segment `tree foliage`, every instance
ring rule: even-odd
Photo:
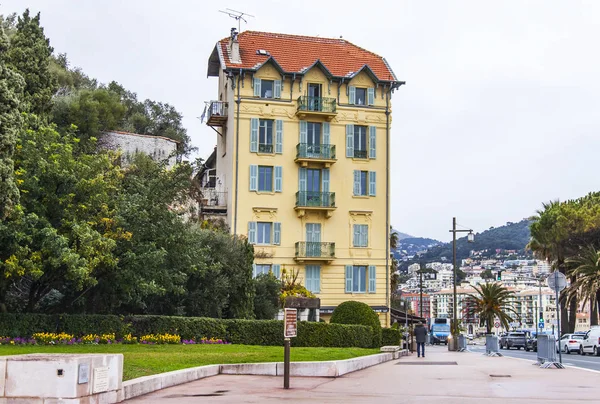
[[[468,317],[472,317],[479,316],[480,321],[480,325],[485,325],[488,334],[490,334],[494,319],[497,318],[505,329],[509,329],[509,323],[513,321],[513,317],[511,315],[516,313],[512,306],[512,301],[514,298],[514,293],[510,291],[499,283],[494,282],[482,284],[478,286],[473,286],[477,293],[468,295],[472,302],[466,309]]]

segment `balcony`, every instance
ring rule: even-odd
[[[221,191],[216,191],[215,188],[206,187],[201,189],[201,197],[200,204],[201,212],[212,213],[226,213],[227,209],[227,192]]]
[[[325,144],[320,145],[301,143],[296,146],[297,153],[294,161],[301,164],[302,167],[306,167],[309,162],[323,163],[326,168],[330,167],[330,165],[336,162],[336,146]]]
[[[259,153],[263,153],[272,154],[273,152],[273,145],[271,144],[259,144],[258,151]]]
[[[367,151],[365,150],[356,150],[355,148],[354,153],[354,158],[361,159],[367,159]]]
[[[208,109],[208,113],[207,126],[213,126],[222,127],[226,125],[228,112],[228,106],[227,102],[217,101],[212,101]]]
[[[307,261],[322,261],[331,262],[335,257],[335,243],[329,242],[295,242],[295,260],[300,262]]]
[[[336,102],[335,98],[334,98],[302,96],[298,98],[298,106],[296,114],[302,119],[307,116],[319,116],[324,117],[328,120],[330,120],[337,115]]]
[[[331,212],[336,209],[335,202],[335,193],[331,192],[300,191],[296,193],[296,202],[295,209],[298,213],[298,217],[301,217],[305,215],[306,211],[325,211],[327,217],[331,217]]]

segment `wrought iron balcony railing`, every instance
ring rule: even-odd
[[[354,158],[358,158],[365,159],[367,158],[367,151],[365,150],[359,150],[355,149],[354,152]]]
[[[207,124],[214,126],[221,126],[225,124],[227,120],[228,106],[227,102],[219,101],[211,101],[208,111],[208,115]]]
[[[259,153],[273,153],[273,145],[271,144],[259,144],[259,148],[258,149]]]
[[[321,160],[336,159],[336,149],[335,145],[323,144],[313,144],[301,143],[296,146],[297,152],[296,158],[299,159],[323,159]]]
[[[324,192],[304,191],[300,191],[296,193],[296,207],[302,207],[331,208],[335,208],[335,192]]]
[[[296,242],[295,247],[295,258],[314,258],[331,259],[335,257],[335,243],[331,242]]]
[[[298,100],[298,111],[313,112],[318,112],[336,114],[336,98],[318,97],[304,96],[300,96]]]

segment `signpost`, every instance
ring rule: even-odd
[[[543,330],[544,328],[544,320],[542,319],[540,319],[538,325],[539,328]]]
[[[559,271],[555,271],[547,277],[548,286],[555,291],[556,310],[557,314],[558,339],[559,341],[561,336],[560,323],[560,311],[559,292],[566,288],[567,284],[566,276]],[[562,349],[559,349],[559,361],[562,365]],[[539,323],[543,325],[543,322]]]
[[[297,309],[285,308],[284,311],[284,389],[289,389],[290,365],[290,338],[297,336]]]
[[[500,322],[497,320],[496,320],[494,325],[496,329],[496,333],[498,333],[498,329],[500,326]]]

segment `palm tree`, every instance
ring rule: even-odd
[[[567,294],[569,300],[578,298],[578,296],[582,298],[582,304],[585,305],[589,300],[590,304],[590,325],[598,325],[598,304],[600,304],[600,251],[593,246],[589,246],[582,250],[578,256],[571,258],[566,261],[572,268],[570,272],[571,278],[577,279],[568,287]]]
[[[390,226],[390,235],[389,237],[390,249],[396,249],[398,245],[399,240],[398,235],[398,233],[393,230],[392,226]]]
[[[503,286],[498,282],[481,284],[479,287],[473,286],[477,293],[467,295],[472,299],[470,304],[467,308],[467,313],[471,318],[478,314],[480,321],[480,325],[485,324],[488,335],[494,323],[494,318],[498,318],[504,328],[509,329],[509,323],[514,320],[509,313],[513,314],[517,314],[511,305],[514,298],[514,293]]]

